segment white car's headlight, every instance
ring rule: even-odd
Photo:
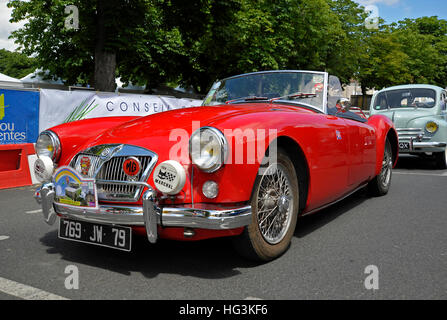
[[[35,148],[36,152],[38,156],[45,156],[51,159],[56,162],[60,156],[61,148],[60,140],[54,132],[48,130],[42,132],[39,136]]]
[[[215,128],[211,127],[202,127],[194,132],[191,136],[189,144],[190,157],[193,163],[201,170],[210,173],[216,171],[222,167],[227,157],[228,151],[228,144],[226,139],[222,132]]]
[[[439,127],[438,126],[435,122],[431,121],[427,123],[426,124],[425,130],[430,134],[434,134],[438,131]]]

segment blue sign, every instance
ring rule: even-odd
[[[35,143],[38,137],[39,123],[39,92],[29,91],[12,90],[0,89],[0,144],[10,144],[31,143]]]

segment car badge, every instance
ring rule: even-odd
[[[337,140],[342,140],[342,136],[340,132],[341,131],[336,130],[336,136]]]
[[[100,157],[103,159],[107,158],[111,152],[110,148],[106,148],[101,152]]]
[[[139,160],[135,157],[129,157],[124,160],[122,168],[127,177],[131,179],[135,177],[140,173],[141,169],[141,164]]]
[[[91,167],[91,161],[90,157],[86,156],[83,156],[80,161],[80,164],[81,174],[85,176],[88,176],[89,171]]]

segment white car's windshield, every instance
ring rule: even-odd
[[[435,106],[436,98],[436,91],[431,89],[421,88],[414,88],[410,89],[404,89],[385,91],[378,94],[375,100],[374,105],[374,109],[377,110],[395,109],[402,108],[432,108]]]
[[[261,72],[249,74],[228,78],[221,81],[217,81],[212,87],[204,101],[203,105],[215,105],[227,103],[233,103],[263,101],[274,99],[292,101],[312,106],[324,111],[324,96],[326,92],[326,74],[322,72],[294,71],[274,71],[272,72]]]

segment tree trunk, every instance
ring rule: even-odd
[[[115,91],[116,84],[115,83],[116,59],[116,52],[111,52],[106,50],[105,45],[107,35],[105,26],[106,12],[104,5],[108,5],[106,0],[97,0],[97,28],[96,33],[95,56],[95,68],[94,73],[95,89],[101,91],[111,92]]]
[[[362,107],[361,105],[362,110],[366,110],[369,108],[365,108],[365,102],[367,99],[367,95],[366,91],[367,93],[367,88],[365,86],[361,85],[362,97]]]
[[[95,51],[95,89],[99,91],[114,92],[116,86],[115,81],[116,59],[116,54],[105,51],[97,48]]]

